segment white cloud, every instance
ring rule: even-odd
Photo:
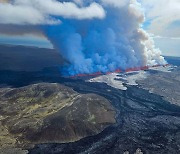
[[[116,7],[120,7],[124,6],[130,2],[126,0],[101,0],[103,4],[107,5],[111,5]]]
[[[51,17],[54,16],[58,16],[66,18],[85,19],[98,18],[102,18],[105,16],[105,12],[101,5],[100,5],[96,3],[91,3],[89,6],[85,7],[78,7],[75,3],[71,2],[59,2],[56,0],[14,0],[10,2],[12,3],[4,3],[0,2],[0,23],[3,24],[30,24],[34,25],[39,24],[56,24],[60,22],[60,20]]]
[[[34,24],[44,24],[42,23],[52,24],[57,23],[57,21],[53,21],[53,19],[48,18],[50,17],[45,17],[42,13],[35,9],[31,7],[27,6],[15,6],[11,4],[0,4],[0,12],[5,12],[0,14],[0,23],[3,24]]]
[[[154,39],[156,47],[160,48],[163,54],[163,55],[174,56],[180,56],[180,50],[179,46],[180,42],[180,0],[139,0],[137,1],[141,2],[144,9],[146,16],[147,26],[146,28],[149,33],[153,34],[152,36]]]
[[[142,4],[145,9],[146,16],[147,20],[151,20],[151,22],[148,28],[148,31],[153,34],[158,35],[172,37],[179,37],[180,35],[180,25],[175,25],[174,22],[180,21],[180,0],[139,0]]]

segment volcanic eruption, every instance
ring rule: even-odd
[[[105,17],[97,17],[89,19],[85,19],[81,20],[73,19],[61,18],[62,23],[59,25],[49,25],[44,27],[44,31],[48,38],[52,43],[54,47],[58,49],[62,55],[69,63],[66,64],[63,69],[62,72],[67,75],[73,75],[85,73],[86,74],[97,72],[105,72],[114,71],[118,69],[125,69],[137,67],[157,65],[162,65],[166,63],[164,59],[161,55],[160,50],[155,48],[152,38],[142,29],[142,25],[144,21],[144,14],[140,4],[134,0],[121,0],[117,1],[109,0],[99,0],[95,2],[103,7],[105,13]],[[88,7],[89,5],[93,5],[93,2],[83,0],[85,1],[75,1],[76,5],[80,7]]]
[[[2,3],[0,6],[0,11],[6,11],[7,13],[0,17],[0,23],[7,24],[35,25],[36,27],[40,28],[56,49],[57,49],[67,62],[61,70],[62,74],[70,76],[78,74],[90,74],[98,72],[106,73],[107,72],[112,72],[118,70],[126,70],[130,68],[136,68],[157,65],[162,65],[167,64],[161,54],[160,50],[155,48],[153,40],[149,35],[142,27],[145,18],[141,4],[134,0],[44,0],[13,0],[8,2],[8,4]],[[16,14],[16,20],[13,19]]]

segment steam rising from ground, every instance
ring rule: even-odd
[[[55,47],[59,49],[61,53],[69,62],[63,71],[66,74],[73,75],[81,73],[105,72],[117,70],[115,69],[119,68],[124,69],[134,67],[150,65],[164,64],[166,63],[163,57],[159,55],[162,53],[157,49],[155,49],[153,40],[149,36],[141,27],[144,20],[144,15],[141,9],[141,5],[134,0],[99,0],[96,2],[103,7],[107,15],[102,19],[80,20],[61,19],[62,23],[61,25],[53,26],[49,26],[45,27],[45,31],[49,39]],[[91,2],[80,0],[76,0],[77,5],[83,7],[87,7]]]

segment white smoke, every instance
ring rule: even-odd
[[[105,72],[109,71],[113,71],[119,68],[122,69],[150,65],[164,64],[166,63],[159,49],[155,49],[153,40],[149,36],[141,27],[141,26],[144,21],[144,15],[140,4],[135,0],[101,0],[97,1],[106,11],[106,17],[102,20],[98,20],[96,19],[79,21],[75,20],[61,20],[64,22],[58,26],[49,26],[45,28],[45,32],[50,40],[56,48],[58,48],[63,56],[70,62],[64,69],[68,74],[72,75],[82,73]],[[75,0],[76,4],[84,7],[88,5],[91,1]]]
[[[69,62],[63,69],[63,73],[70,75],[73,75],[81,73],[88,73],[113,71],[117,69],[124,69],[133,67],[137,67],[149,65],[165,64],[166,63],[159,49],[155,49],[153,40],[150,37],[141,27],[144,20],[144,14],[140,4],[135,0],[58,0],[12,0],[11,3],[0,3],[0,12],[7,12],[0,16],[0,23],[21,24],[40,24],[45,26],[41,26],[44,32],[55,48],[57,48],[65,59]],[[56,24],[60,22],[62,24]]]

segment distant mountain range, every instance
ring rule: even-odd
[[[40,71],[44,69],[45,68],[49,68],[53,67],[62,66],[62,65],[64,62],[65,61],[59,53],[59,52],[54,49],[40,48],[36,47],[32,47],[17,45],[0,45],[0,70],[22,71],[28,71],[26,72],[35,71]],[[170,64],[180,66],[180,57],[173,57],[165,56],[165,58]]]
[[[45,68],[50,67],[58,66],[62,65],[64,61],[60,54],[55,50],[53,49],[49,49],[33,47],[22,46],[6,45],[0,45],[0,70],[4,70],[21,71],[39,71]]]

